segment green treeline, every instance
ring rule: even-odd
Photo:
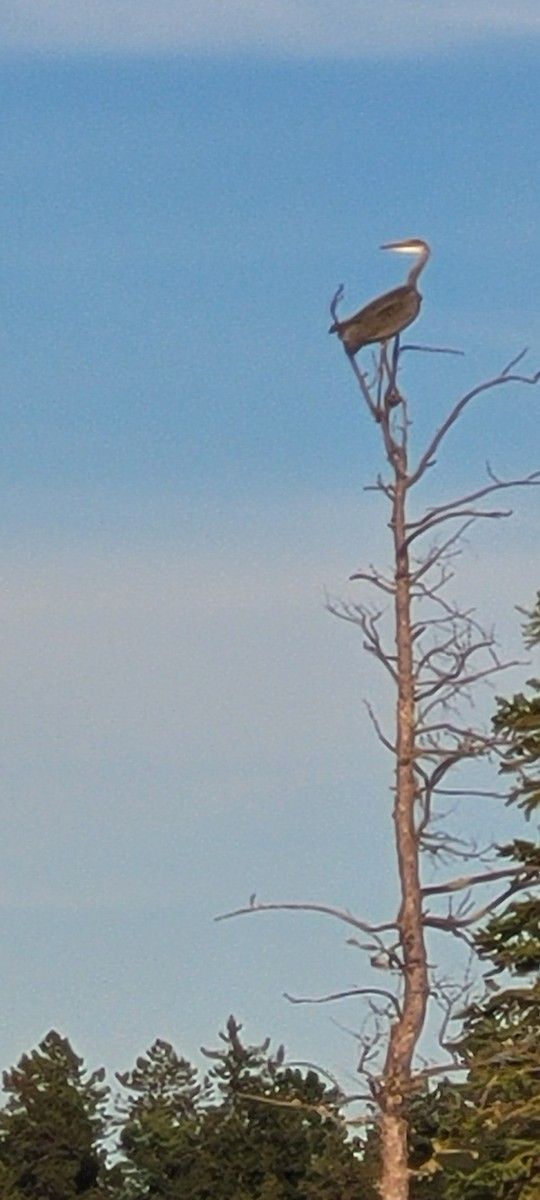
[[[68,1200],[80,1196],[116,1200],[378,1200],[376,1129],[343,1122],[339,1093],[314,1071],[287,1066],[282,1047],[272,1051],[268,1040],[258,1046],[246,1045],[239,1024],[230,1016],[218,1050],[205,1051],[210,1067],[204,1074],[159,1038],[131,1069],[108,1083],[103,1069],[89,1073],[66,1039],[53,1030],[3,1078],[5,1100],[0,1115],[0,1197],[4,1200]],[[540,983],[530,980],[496,990],[468,1009],[454,1050],[469,1072],[454,1082],[451,1074],[434,1084],[430,1078],[410,1097],[412,1200],[537,1200],[540,1196]],[[520,900],[485,926],[482,951],[500,966],[507,929],[513,955],[516,941],[511,915],[519,916]],[[540,967],[540,945],[535,950],[536,973]]]
[[[268,1041],[256,1048],[243,1044],[237,1022],[230,1017],[219,1049],[206,1052],[211,1065],[204,1077],[168,1043],[158,1039],[132,1070],[116,1077],[117,1086],[108,1086],[102,1069],[89,1075],[67,1039],[52,1031],[3,1078],[6,1103],[0,1115],[0,1195],[3,1200],[69,1200],[78,1196],[136,1200],[145,1197],[162,1197],[166,1200],[202,1200],[206,1198],[280,1200],[301,1196],[309,1200],[338,1200],[346,1194],[352,1200],[377,1200],[368,1167],[358,1159],[358,1141],[350,1140],[336,1110],[336,1095],[313,1071],[301,1072],[285,1065],[283,1048],[272,1054]]]

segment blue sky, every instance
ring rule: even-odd
[[[0,5],[1,125],[2,436],[0,446],[3,559],[2,613],[3,823],[0,1061],[5,1067],[55,1025],[95,1064],[124,1068],[158,1035],[189,1055],[214,1040],[230,1011],[245,1021],[248,1036],[284,1038],[291,1052],[353,1074],[354,1046],[331,1018],[359,1028],[359,1012],[290,1009],[281,993],[315,994],[369,978],[338,925],[306,917],[268,916],[215,925],[212,917],[256,892],[265,899],[324,899],[372,916],[387,913],[394,889],[388,839],[388,768],[364,720],[363,696],[373,697],[383,713],[391,701],[353,632],[324,612],[324,594],[349,595],[348,575],[364,561],[387,561],[386,524],[379,502],[361,489],[378,473],[377,445],[339,346],[327,336],[329,298],[343,279],[346,312],[402,279],[404,262],[377,252],[384,240],[419,235],[433,242],[418,338],[465,348],[465,359],[411,359],[406,373],[418,445],[460,393],[529,345],[532,368],[540,356],[538,4],[417,4],[319,3],[139,3],[28,3]],[[538,500],[517,496],[513,523],[470,538],[459,585],[512,654],[520,644],[515,605],[531,603],[540,581],[536,561]],[[485,459],[507,476],[536,469],[538,393],[516,390],[481,400],[451,436],[428,495],[440,498],[482,482]],[[517,819],[485,809],[471,816],[471,827],[502,837],[517,829]],[[527,667],[507,681],[522,686]]]

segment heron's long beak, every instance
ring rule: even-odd
[[[381,244],[380,249],[387,250],[393,250],[399,252],[411,254],[418,254],[420,248],[416,245],[412,245],[409,243],[396,242],[396,243]]]

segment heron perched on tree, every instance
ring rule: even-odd
[[[337,319],[328,331],[338,335],[349,355],[353,356],[365,345],[384,342],[398,334],[415,320],[419,312],[422,298],[417,286],[419,276],[430,256],[430,246],[422,239],[410,239],[384,244],[381,249],[417,255],[417,260],[408,275],[406,283],[378,297],[369,303],[352,316],[341,321]]]

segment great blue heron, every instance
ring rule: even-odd
[[[341,321],[337,320],[328,331],[337,334],[344,345],[348,354],[354,356],[362,347],[370,344],[384,342],[398,334],[415,320],[419,312],[422,299],[417,287],[418,279],[431,254],[429,245],[421,239],[411,239],[382,245],[381,249],[417,255],[417,261],[409,273],[405,284],[394,289],[373,300],[352,316]]]

